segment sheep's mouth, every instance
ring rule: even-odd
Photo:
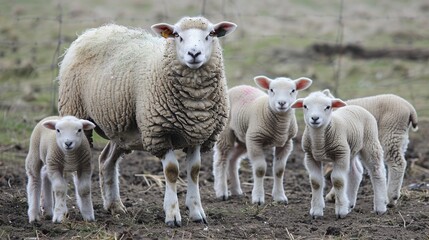
[[[203,63],[204,62],[200,61],[192,60],[194,61],[190,61],[186,63],[187,66],[192,69],[197,69],[203,65]]]
[[[315,121],[311,121],[310,124],[311,126],[316,128],[319,127],[320,127],[321,123],[317,120]]]

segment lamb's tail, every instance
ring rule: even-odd
[[[412,129],[414,132],[418,130],[418,118],[417,113],[414,107],[410,104],[410,111],[409,122],[412,127]]]

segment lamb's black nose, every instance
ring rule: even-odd
[[[318,117],[311,117],[311,119],[315,122],[320,118]]]
[[[68,147],[72,147],[70,146],[74,143],[72,142],[65,142],[65,145]]]

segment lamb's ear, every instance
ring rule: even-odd
[[[328,97],[332,98],[336,98],[331,94],[329,89],[325,89],[321,92],[324,94]]]
[[[260,87],[263,89],[268,90],[269,90],[269,87],[272,80],[267,77],[263,76],[256,76],[254,79],[255,83]]]
[[[165,38],[170,38],[174,37],[174,26],[166,23],[159,23],[151,26],[151,29],[157,34]]]
[[[96,126],[95,124],[87,120],[80,119],[80,123],[81,122],[83,126],[83,130],[91,130],[95,128]]]
[[[45,127],[52,130],[56,130],[55,125],[56,127],[57,121],[58,120],[49,120],[45,121],[41,124]]]
[[[304,99],[302,98],[297,99],[293,104],[292,102],[291,108],[303,108],[304,104],[303,103]]]
[[[214,28],[214,34],[219,38],[228,35],[228,34],[233,32],[237,27],[237,25],[233,23],[224,21],[218,23],[213,26]]]
[[[336,98],[334,98],[333,100],[332,98],[331,105],[332,103],[332,108],[338,108],[343,107],[348,105],[345,102],[340,99]]]
[[[299,79],[294,80],[296,85],[296,90],[304,90],[308,88],[312,83],[312,80],[308,78],[302,77],[301,78],[297,78]]]

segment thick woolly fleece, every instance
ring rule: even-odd
[[[143,30],[128,28],[112,24],[87,31],[76,40],[67,51],[61,65],[59,77],[59,110],[61,115],[74,115],[79,118],[92,119],[108,138],[116,143],[124,150],[145,150],[161,158],[168,149],[179,149],[202,144],[201,152],[211,150],[218,135],[226,123],[228,112],[227,90],[221,48],[217,38],[214,39],[212,54],[208,63],[198,69],[194,70],[180,64],[176,57],[174,40],[155,37]],[[205,27],[199,22],[195,22],[195,27]]]

